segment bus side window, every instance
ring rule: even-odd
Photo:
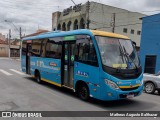
[[[23,41],[22,44],[22,55],[25,55],[26,57],[26,46],[27,42],[25,41]]]
[[[46,51],[45,51],[47,40],[48,42],[48,39],[44,39],[42,42],[41,53],[41,57],[45,57],[45,55]]]
[[[48,40],[46,47],[46,57],[51,58],[60,59],[61,58],[62,50],[62,46],[59,41],[58,43],[57,41],[57,43],[52,40]]]
[[[94,45],[92,41],[90,40],[81,40],[81,43],[80,41],[76,40],[78,41],[77,44],[76,50],[77,49],[78,49],[78,53],[79,53],[77,58],[76,56],[76,60],[83,63],[95,66],[99,66],[98,65],[97,57]]]
[[[30,52],[32,56],[40,57],[41,44],[41,40],[33,40],[32,44],[32,48]]]

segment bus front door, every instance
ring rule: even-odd
[[[26,73],[29,74],[30,74],[30,53],[31,47],[31,43],[27,43],[27,47],[26,51],[27,49],[26,54]]]
[[[63,79],[62,77],[63,81],[62,82],[63,86],[71,88],[73,88],[74,76],[74,55],[75,57],[74,53],[75,49],[75,44],[76,46],[75,42],[64,42],[63,51],[64,51],[63,56],[64,56],[63,59]]]

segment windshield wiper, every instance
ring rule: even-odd
[[[124,46],[123,45],[124,54],[126,57],[130,59],[136,68],[137,71],[138,69],[138,67],[134,61],[129,55],[126,50]],[[129,60],[128,61],[129,63]]]
[[[122,56],[122,61],[124,64],[126,62],[127,64],[126,56],[123,54],[125,54],[122,49],[122,48],[121,44],[119,47],[120,53],[121,58]],[[124,61],[125,59],[125,62]]]

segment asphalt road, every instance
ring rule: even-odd
[[[130,99],[125,100],[108,102],[100,101],[93,99],[92,98],[89,102],[85,102],[81,100],[71,91],[63,88],[64,89],[46,83],[42,84],[40,84],[36,83],[34,79],[29,76],[22,73],[21,74],[20,61],[4,58],[0,58],[0,111],[160,111],[160,96],[155,94],[156,95],[152,95],[144,93],[141,96]],[[85,117],[75,118],[68,117],[66,118],[62,117],[59,117],[55,118],[41,118],[42,120],[50,119],[53,120],[53,119],[58,120],[93,120],[116,120],[114,119],[121,120],[143,120],[160,119],[158,118],[131,118],[133,117],[127,118],[115,118],[111,117],[111,118],[94,117],[90,117],[84,118]],[[36,119],[32,118],[6,118],[4,119],[19,120],[29,120]],[[0,120],[3,119],[5,118],[0,118]],[[39,120],[40,118],[36,118]]]

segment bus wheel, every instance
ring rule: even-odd
[[[81,84],[78,89],[78,94],[81,99],[85,101],[87,101],[89,98],[89,90],[87,85],[83,84]]]
[[[35,76],[37,82],[40,83],[41,83],[41,79],[40,74],[37,70]]]

